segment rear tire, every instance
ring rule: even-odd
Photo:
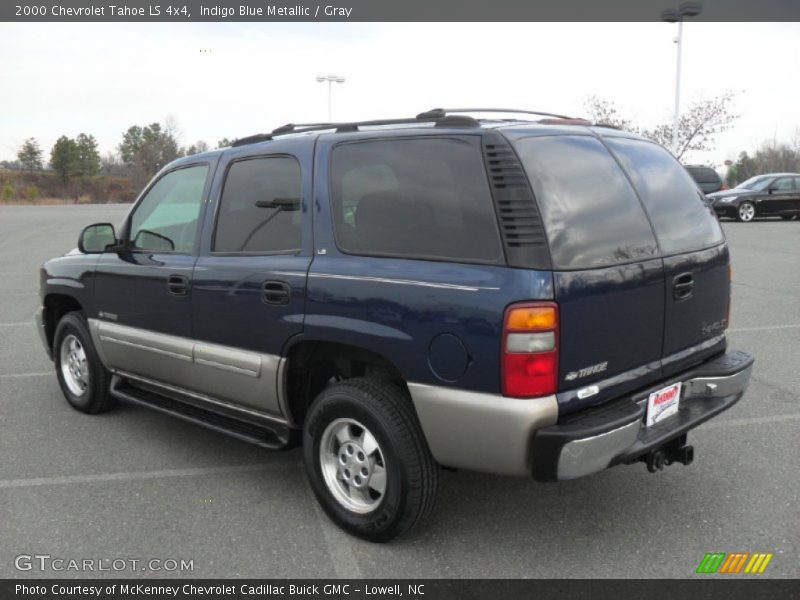
[[[737,219],[741,222],[748,222],[752,221],[755,217],[755,206],[750,202],[742,202],[737,209]]]
[[[104,412],[112,408],[117,403],[110,393],[110,384],[111,376],[100,361],[91,339],[85,317],[79,312],[72,312],[67,314],[58,322],[54,337],[53,352],[57,377],[64,396],[72,407],[84,413],[93,414]]]
[[[303,436],[305,468],[314,494],[329,517],[345,531],[372,542],[389,541],[408,531],[429,514],[433,507],[438,478],[438,467],[431,455],[408,394],[391,383],[378,378],[362,377],[331,384],[318,395],[307,414]]]

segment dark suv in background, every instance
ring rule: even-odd
[[[121,400],[143,405],[275,450],[302,442],[306,470],[316,497],[331,518],[348,531],[373,541],[387,541],[411,528],[432,509],[439,465],[553,481],[582,477],[615,465],[643,462],[652,471],[694,459],[686,432],[738,402],[747,387],[754,358],[726,347],[730,278],[728,247],[720,227],[689,175],[666,149],[632,134],[551,115],[546,120],[480,120],[466,115],[477,111],[434,109],[410,119],[286,127],[237,141],[234,147],[182,158],[165,167],[147,186],[119,228],[103,222],[84,229],[77,249],[42,266],[39,330],[67,401],[80,412],[101,413]]]
[[[706,194],[717,192],[725,188],[723,181],[715,169],[707,166],[695,165],[689,165],[685,167],[703,193]]]
[[[729,190],[707,195],[707,200],[718,216],[735,218],[743,222],[749,222],[758,217],[778,216],[785,220],[792,220],[800,216],[800,174],[792,173],[774,173],[755,176]]]

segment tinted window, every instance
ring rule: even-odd
[[[794,183],[795,189],[800,190],[800,177],[795,177],[794,179]]]
[[[699,183],[719,183],[721,180],[715,170],[705,167],[687,167],[687,169],[695,181]]]
[[[466,262],[502,262],[503,254],[478,138],[468,139],[424,137],[426,138],[381,140],[342,144],[334,149],[332,159],[332,201],[337,244],[343,251],[357,254],[442,259]]]
[[[606,140],[630,176],[651,219],[663,253],[667,255],[701,249],[717,244],[723,240],[723,235],[717,220],[703,201],[702,196],[693,180],[668,151],[660,146],[646,141],[621,138],[611,138]]]
[[[772,176],[755,176],[737,185],[736,188],[740,188],[752,190],[759,191],[765,188],[772,180]]]
[[[221,199],[213,247],[214,252],[279,252],[298,251],[301,246],[301,212],[299,204],[290,210],[262,205],[278,199],[301,199],[301,171],[297,160],[287,157],[262,157],[234,162],[228,170]]]
[[[792,178],[788,177],[783,177],[775,180],[771,187],[779,191],[785,191],[793,189]]]
[[[517,142],[516,147],[533,187],[544,220],[554,266],[563,269],[577,269],[606,266],[650,258],[657,256],[657,248],[650,225],[634,192],[618,165],[599,140],[586,136],[546,136],[525,138]]]
[[[203,191],[208,171],[207,164],[174,170],[162,177],[153,185],[132,215],[129,239],[135,249],[161,251],[191,252],[194,248],[198,230],[198,220],[203,200]]]

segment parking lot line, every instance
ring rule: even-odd
[[[785,324],[781,325],[775,325],[761,326],[749,327],[733,328],[726,330],[729,332],[736,332],[759,331],[777,330],[786,329],[795,329],[800,328],[800,324]]]
[[[261,463],[249,465],[237,465],[218,467],[210,467],[126,472],[86,475],[17,479],[0,480],[0,489],[61,485],[82,484],[100,482],[119,482],[143,480],[178,477],[190,477],[260,471],[265,471],[297,469],[297,463]]]
[[[26,326],[30,326],[34,324],[33,321],[24,321],[20,322],[0,323],[0,327],[13,327]]]
[[[28,378],[29,377],[42,377],[55,375],[53,371],[46,371],[44,372],[15,373],[0,374],[0,379]]]
[[[800,420],[800,414],[795,414],[792,413],[788,414],[758,417],[747,417],[735,419],[731,419],[720,421],[714,421],[707,423],[702,426],[703,430],[724,429],[759,424],[770,424]]]
[[[323,511],[316,499],[306,477],[305,482],[321,527],[327,550],[335,571],[337,578],[350,579],[362,579],[363,576],[354,554],[349,536],[335,526]]]

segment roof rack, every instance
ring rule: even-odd
[[[290,123],[277,128],[268,133],[257,134],[240,139],[233,143],[231,147],[236,147],[271,140],[278,136],[316,131],[333,130],[337,132],[352,132],[357,131],[362,127],[374,127],[390,125],[396,125],[430,123],[440,127],[479,127],[481,123],[472,117],[457,115],[427,115],[423,114],[413,118],[403,118],[374,120],[350,122],[294,124]]]
[[[459,113],[491,112],[496,113],[527,114],[548,117],[552,117],[562,119],[573,119],[572,117],[546,112],[533,111],[517,109],[493,108],[435,108],[418,114],[416,118],[442,118],[448,115]]]

